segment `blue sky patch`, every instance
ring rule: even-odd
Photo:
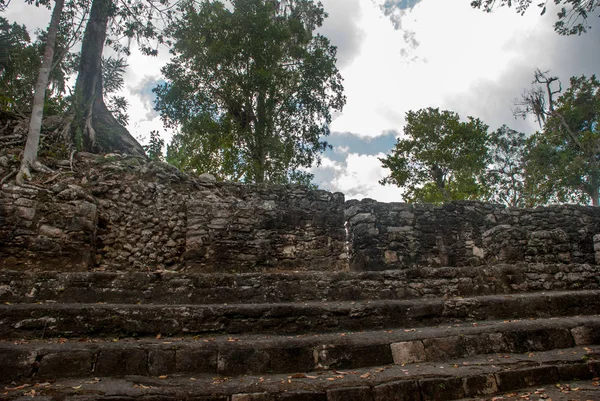
[[[344,162],[348,153],[355,153],[365,155],[376,155],[380,153],[389,153],[396,143],[396,139],[399,134],[395,131],[389,131],[387,134],[375,137],[366,137],[347,132],[343,133],[337,132],[333,133],[325,139],[333,148],[325,152],[325,157],[338,162]]]

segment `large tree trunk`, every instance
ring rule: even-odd
[[[31,116],[29,124],[28,134],[20,169],[16,178],[17,183],[23,184],[24,180],[31,176],[31,169],[43,169],[37,159],[38,151],[46,91],[53,62],[56,39],[64,4],[64,0],[56,0],[50,23],[42,62],[35,88],[33,104]]]
[[[106,152],[119,151],[124,153],[145,156],[144,150],[134,137],[115,118],[105,105],[103,97],[102,68],[102,56],[108,22],[114,7],[112,0],[93,0],[90,17],[86,27],[82,44],[81,61],[75,91],[75,111],[73,131],[75,141],[78,146],[88,151],[95,152]]]

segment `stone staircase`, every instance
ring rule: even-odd
[[[443,268],[426,267],[376,272],[327,272],[212,274],[173,272],[44,272],[0,271],[0,399],[79,400],[145,400],[294,401],[313,400],[342,401],[448,400],[468,398],[487,399],[533,386],[543,399],[541,388],[580,379],[590,387],[581,400],[600,399],[600,392],[593,391],[600,375],[600,269],[597,265],[524,264]],[[580,399],[574,390],[563,399]]]

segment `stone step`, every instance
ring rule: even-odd
[[[442,268],[426,267],[412,268],[396,271],[370,272],[304,272],[290,273],[196,274],[181,272],[145,273],[127,272],[73,272],[69,273],[49,272],[38,273],[15,271],[0,271],[0,303],[8,302],[17,303],[53,300],[59,302],[95,303],[99,302],[116,303],[208,304],[231,303],[259,303],[404,299],[428,297],[491,295],[550,290],[600,289],[600,266],[591,265],[543,264],[520,263],[472,267],[452,267]]]
[[[389,365],[344,371],[338,370],[323,371],[312,374],[270,374],[249,376],[179,375],[165,375],[158,377],[131,376],[124,378],[99,377],[82,379],[64,379],[53,381],[30,380],[3,384],[2,399],[7,401],[30,399],[25,397],[36,395],[36,399],[46,401],[161,400],[168,401],[183,400],[206,401],[431,401],[461,399],[467,397],[486,397],[501,392],[512,391],[531,386],[549,385],[575,379],[592,380],[600,375],[600,346],[587,346],[525,354],[486,355],[440,362],[428,362],[405,365]]]
[[[8,380],[18,380],[30,377],[42,379],[106,376],[121,377],[129,375],[155,376],[179,374],[190,375],[208,373],[228,375],[309,372],[331,369],[347,370],[387,364],[403,364],[442,361],[481,354],[504,353],[530,353],[587,345],[600,345],[600,316],[575,317],[512,321],[493,321],[437,327],[295,336],[269,336],[247,335],[236,337],[226,336],[186,338],[96,339],[85,338],[0,342],[0,376]]]
[[[237,334],[242,333],[293,334],[417,327],[476,320],[535,318],[594,314],[600,311],[600,289],[572,292],[543,292],[508,295],[497,295],[463,298],[341,302],[317,302],[266,304],[208,305],[64,304],[56,303],[0,305],[0,338],[38,338],[42,337],[104,335],[109,336],[143,336],[160,334],[171,336],[193,334]]]
[[[600,377],[596,377],[586,380],[575,378],[575,380],[562,380],[556,383],[549,383],[545,385],[532,386],[490,395],[480,395],[476,397],[465,398],[458,401],[508,401],[512,400],[557,401],[596,401],[600,400]]]

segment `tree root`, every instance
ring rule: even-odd
[[[4,184],[4,183],[11,179],[11,178],[17,174],[17,170],[16,169],[4,177],[0,180],[0,189]]]
[[[54,173],[54,170],[53,170],[39,162],[37,159],[33,164],[32,167],[36,172],[50,174]]]
[[[46,185],[57,179],[61,174],[60,171],[59,173],[55,175],[43,182],[44,185]]]
[[[74,150],[72,150],[70,157],[70,164],[71,172],[75,171],[73,169],[73,158],[76,152],[75,148]]]

